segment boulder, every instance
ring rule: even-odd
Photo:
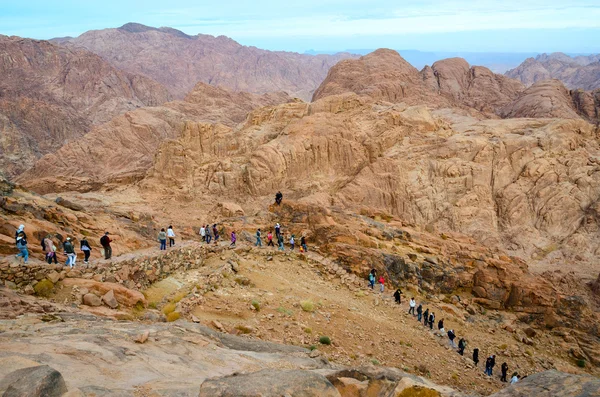
[[[130,289],[120,284],[105,282],[100,282],[93,280],[74,278],[68,278],[63,281],[64,286],[72,286],[76,285],[80,287],[86,288],[90,291],[94,291],[102,295],[104,295],[112,290],[115,298],[119,304],[130,307],[134,306],[139,303],[140,303],[146,306],[146,300],[144,296],[141,292]]]
[[[55,201],[57,204],[66,208],[70,209],[74,211],[83,211],[84,207],[80,205],[64,199],[61,197],[57,197]]]
[[[94,306],[92,307],[101,306],[102,304],[102,299],[96,295],[91,293],[90,293],[83,295],[83,304],[89,306]]]
[[[113,309],[115,309],[118,307],[118,303],[116,299],[115,298],[114,292],[115,291],[111,290],[105,294],[103,295],[102,300],[106,305]]]
[[[336,388],[323,376],[314,372],[299,370],[282,370],[268,369],[248,374],[234,375],[205,380],[200,388],[199,397],[241,397],[245,396],[278,397],[284,396],[305,397],[339,397],[340,395]]]
[[[14,371],[5,376],[0,382],[0,392],[4,391],[3,397],[59,397],[63,395],[68,391],[64,379],[60,373],[47,365],[41,365],[32,367],[24,368]]]
[[[541,397],[553,397],[558,396],[565,397],[596,396],[600,396],[600,379],[589,375],[576,375],[564,373],[555,370],[551,370],[534,374],[490,396],[491,397],[528,397],[532,396]]]

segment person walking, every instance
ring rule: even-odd
[[[112,255],[112,248],[110,244],[112,241],[109,237],[109,232],[105,232],[104,236],[100,239],[101,246],[103,247],[104,251],[104,255],[106,260],[110,259]]]
[[[172,226],[170,225],[167,229],[167,236],[169,240],[169,247],[171,247],[175,245],[175,234]]]
[[[255,246],[258,247],[262,247],[261,232],[260,228],[258,228],[256,232],[256,241]]]
[[[202,241],[206,241],[206,230],[205,225],[202,225],[200,229],[199,233],[201,237]]]
[[[452,329],[448,331],[448,333],[449,343],[452,348],[456,348],[456,343],[455,345],[454,339],[457,337]]]
[[[479,350],[480,349],[476,348],[474,349],[473,350],[473,356],[472,354],[473,361],[475,364],[475,366],[477,366],[479,361]]]
[[[80,248],[83,253],[84,253],[84,263],[87,264],[89,263],[89,259],[91,252],[92,249],[89,244],[85,236],[83,236],[80,241]]]
[[[220,238],[219,232],[217,228],[217,223],[213,224],[212,230],[214,239],[214,244],[216,245],[218,242],[219,236]]]
[[[505,361],[501,366],[501,381],[503,382],[507,382],[507,379],[508,365]]]
[[[443,317],[440,321],[439,319],[438,326],[438,330],[442,332],[444,332],[444,321]]]
[[[167,233],[166,233],[164,228],[161,228],[161,230],[158,234],[158,236],[157,238],[160,244],[160,250],[166,250],[167,238]]]
[[[429,309],[427,308],[423,314],[423,318],[424,324],[426,327],[428,322],[429,316]]]
[[[55,264],[57,264],[57,259],[55,253],[54,244],[51,238],[51,234],[48,234],[44,239],[44,244],[45,258],[48,264],[51,264],[53,259]]]
[[[278,246],[278,250],[280,251],[284,251],[284,239],[282,234],[278,234],[277,236]]]
[[[205,240],[207,244],[210,244],[212,239],[212,232],[209,224],[207,224],[206,227],[206,235]]]
[[[423,313],[423,309],[422,304],[419,304],[418,308],[417,306],[417,321],[420,322],[421,322]]]
[[[410,301],[409,302],[409,309],[408,313],[413,315],[414,317],[415,315],[415,311],[416,303],[414,297],[411,297]]]
[[[267,246],[271,246],[273,247],[275,246],[273,242],[273,236],[270,230],[267,235],[267,238],[268,242]]]
[[[512,375],[510,383],[511,385],[517,383],[519,380],[518,373],[516,372],[515,371]]]
[[[383,275],[381,275],[378,280],[380,285],[380,292],[383,293],[384,291],[384,289],[385,279]]]
[[[278,191],[275,196],[275,201],[277,205],[281,205],[282,200],[283,196],[283,194],[279,191]]]
[[[19,236],[20,236],[26,240],[27,240],[27,236],[24,230],[24,226],[25,227],[22,223],[17,230],[15,232],[15,243],[16,243]]]
[[[279,223],[276,223],[275,228],[275,233],[278,238],[281,233],[281,227]]]
[[[303,236],[301,236],[301,246],[304,252],[307,252],[306,238],[303,234]]]
[[[29,253],[27,247],[27,239],[24,231],[21,228],[21,232],[18,233],[16,237],[16,246],[20,253],[15,256],[17,257],[23,257],[23,263],[26,264],[28,263]]]
[[[290,239],[290,250],[293,251],[295,247],[295,236],[293,233]]]
[[[400,289],[399,288],[394,292],[393,296],[397,304],[401,304],[401,295],[402,293]]]
[[[75,266],[76,262],[76,255],[75,250],[70,237],[68,237],[63,245],[64,250],[67,256],[67,260],[66,265],[72,268]]]
[[[492,376],[493,374],[493,368],[495,365],[495,355],[492,355],[486,359],[486,367],[485,372],[488,376]]]
[[[462,337],[459,341],[458,346],[458,353],[462,356],[464,355],[464,351],[466,347],[467,343],[465,339],[463,338]]]
[[[433,330],[433,326],[435,319],[435,314],[436,313],[432,312],[429,317],[429,326],[431,330]]]
[[[369,285],[371,289],[374,289],[375,281],[375,277],[374,270],[371,270],[371,271],[368,276]]]
[[[232,231],[231,234],[231,240],[230,247],[232,248],[236,246],[236,243],[237,239],[235,231]]]

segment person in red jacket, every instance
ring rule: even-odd
[[[385,280],[383,276],[384,275],[380,276],[379,280],[378,280],[380,284],[380,292],[383,293],[384,291],[384,286]]]
[[[105,259],[110,259],[112,255],[112,249],[110,245],[112,241],[109,237],[109,232],[105,232],[104,236],[100,239],[100,242],[104,250],[105,255]]]

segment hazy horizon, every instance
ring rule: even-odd
[[[201,2],[191,5],[189,1],[173,0],[167,3],[156,0],[148,0],[144,2],[107,0],[99,2],[23,0],[4,5],[0,20],[0,34],[42,39],[79,35],[89,30],[115,28],[129,22],[135,22],[154,27],[168,26],[192,35],[198,34],[225,35],[243,44],[266,49],[305,52],[310,50],[331,52],[357,48],[372,49],[384,47],[398,49],[407,48],[427,52],[457,52],[542,53],[559,52],[585,54],[600,53],[600,3],[596,0],[575,0],[567,4],[555,0],[541,1],[526,1],[508,0],[501,3],[485,0],[474,3],[463,0],[409,0],[400,5],[396,2],[387,0],[374,3],[354,0],[306,0],[302,2],[284,4],[273,0],[251,3],[238,0],[215,3]]]

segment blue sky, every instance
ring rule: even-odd
[[[45,39],[62,36],[76,36],[88,30],[119,26],[128,22],[137,22],[153,26],[170,26],[191,34],[199,33],[229,36],[243,44],[276,50],[304,51],[309,49],[324,50],[365,49],[383,47],[429,51],[527,52],[546,52],[559,51],[575,53],[600,52],[600,0],[541,1],[513,0],[485,0],[473,1],[451,0],[430,0],[358,1],[354,0],[252,1],[203,1],[159,0],[130,1],[124,0],[19,0],[0,0],[0,34]]]

